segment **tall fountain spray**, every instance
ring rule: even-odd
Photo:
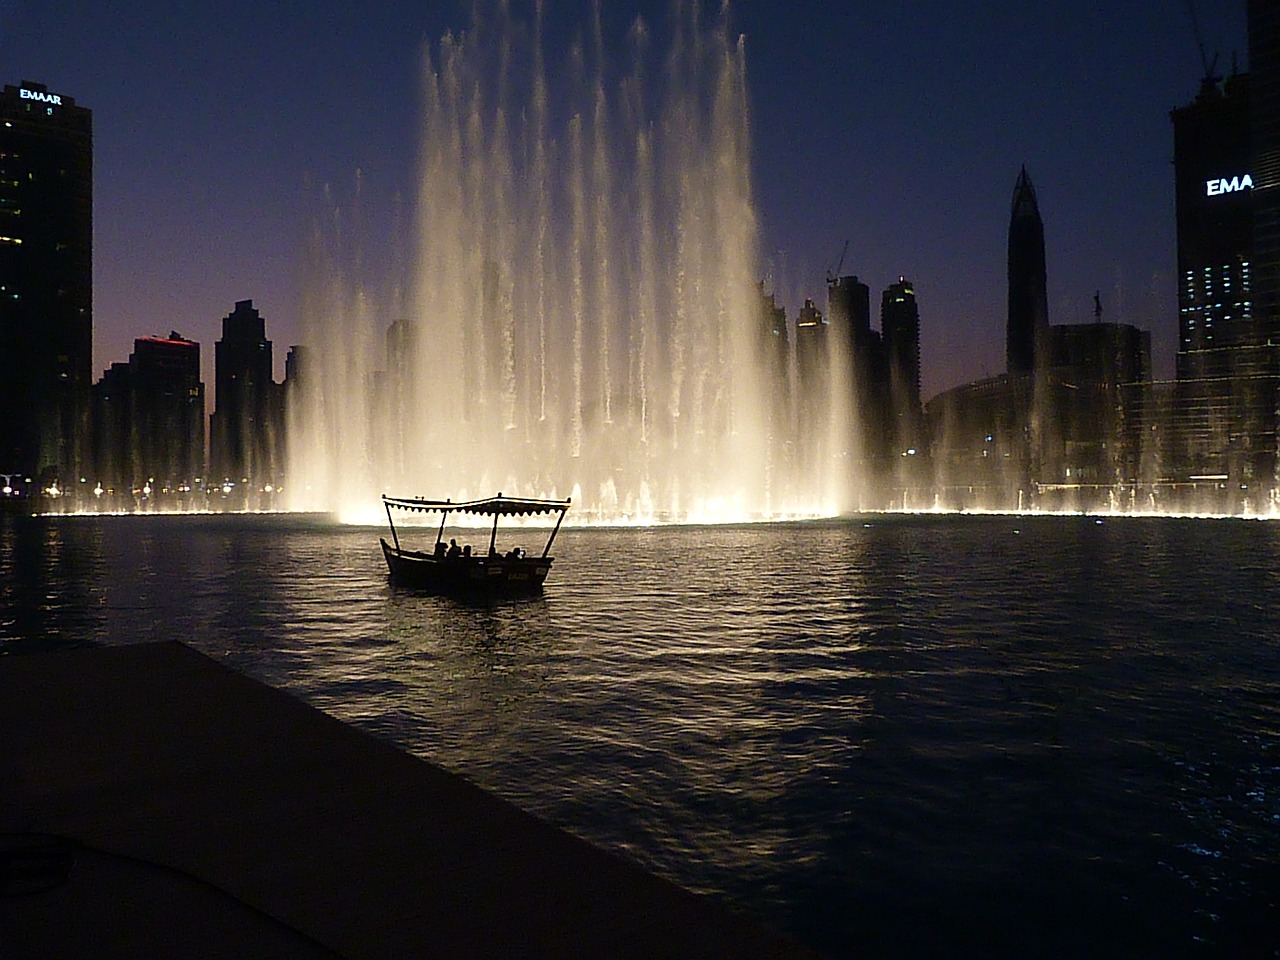
[[[605,55],[598,7],[588,40],[563,51],[544,44],[541,4],[525,25],[503,4],[477,8],[467,32],[445,36],[426,57],[420,177],[411,292],[379,350],[388,318],[336,273],[307,307],[305,382],[291,405],[289,487],[294,507],[352,513],[377,505],[378,492],[460,498],[506,495],[572,497],[577,520],[706,522],[834,513],[843,506],[837,450],[799,458],[792,448],[798,426],[788,390],[790,361],[771,362],[758,285],[757,224],[753,206],[744,47],[727,30],[727,10],[713,27],[693,2],[677,10],[661,49],[640,19],[630,27],[626,65],[617,69]]]

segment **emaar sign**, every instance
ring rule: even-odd
[[[1250,174],[1229,178],[1210,179],[1206,181],[1206,196],[1213,196],[1253,189],[1253,182]]]
[[[20,99],[32,100],[53,105],[61,105],[61,99],[60,95],[49,94],[44,92],[20,88]]]

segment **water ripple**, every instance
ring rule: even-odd
[[[478,607],[393,590],[386,582],[374,532],[291,520],[41,521],[0,526],[0,651],[178,638],[496,791],[579,834],[842,955],[860,943],[900,957],[968,952],[990,956],[1083,954],[1080,930],[1104,921],[1147,953],[1228,952],[1258,930],[1280,879],[1280,672],[1274,625],[1280,621],[1280,527],[1274,524],[1144,520],[887,517],[869,521],[704,529],[561,531],[556,566],[544,598]]]

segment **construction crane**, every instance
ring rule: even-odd
[[[850,243],[850,239],[846,239],[840,256],[834,270],[828,268],[827,275],[827,280],[828,284],[835,282],[839,277],[840,269],[841,269]]]
[[[1216,51],[1211,61],[1207,54],[1194,1],[1188,0],[1188,7],[1204,73],[1202,80],[1202,89],[1215,87],[1223,78],[1215,73],[1218,57]]]

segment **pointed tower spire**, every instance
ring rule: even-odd
[[[1023,164],[1013,192],[1008,240],[1008,279],[1007,364],[1009,373],[1029,373],[1037,366],[1048,332],[1047,291],[1043,226],[1033,185]]]

